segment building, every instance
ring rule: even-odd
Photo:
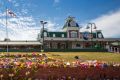
[[[68,17],[66,20],[66,21],[62,29],[62,31],[57,32],[53,32],[49,31],[46,29],[43,30],[42,28],[41,31],[38,35],[38,42],[39,40],[42,44],[43,42],[43,37],[44,39],[44,47],[45,45],[44,49],[49,50],[57,50],[57,49],[61,51],[61,50],[65,51],[66,50],[83,51],[101,51],[103,50],[104,52],[108,43],[109,45],[113,42],[116,42],[116,40],[120,41],[120,38],[117,39],[113,38],[104,38],[103,34],[102,34],[101,30],[96,30],[95,28],[95,31],[87,32],[89,31],[81,32],[80,31],[80,27],[78,23],[77,23],[73,17]]]
[[[36,51],[40,51],[41,47],[41,43],[38,41],[24,41],[20,40],[18,41],[14,41],[8,40],[10,41],[0,41],[0,52],[4,52],[5,51],[6,53],[7,49],[8,46],[8,49],[9,53],[11,51],[19,51],[21,52],[26,51],[24,52],[29,51],[27,52],[31,51],[33,52]]]
[[[117,43],[117,41],[109,45],[108,51],[110,52],[119,53],[120,53],[120,42],[118,41]]]
[[[55,32],[49,31],[45,28],[46,29],[42,28],[40,32],[41,33],[39,33],[36,41],[24,41],[18,40],[20,41],[14,41],[8,40],[0,41],[0,51],[6,51],[8,48],[8,51],[41,51],[43,48],[46,51],[108,51],[113,52],[113,46],[114,48],[114,52],[120,53],[120,46],[114,46],[111,44],[118,42],[120,42],[120,38],[104,38],[104,35],[103,35],[101,30],[97,30],[95,24],[93,23],[89,23],[89,26],[91,27],[86,27],[91,29],[91,30],[89,33],[88,31],[82,32],[80,31],[81,29],[78,23],[76,22],[74,17],[70,17],[70,15],[66,20],[64,25],[62,29],[62,31],[53,31]],[[92,30],[93,28],[94,26],[94,30]]]

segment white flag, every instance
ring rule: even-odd
[[[8,9],[7,10],[7,15],[8,15],[12,17],[16,17],[15,13]]]

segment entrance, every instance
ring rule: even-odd
[[[58,49],[65,49],[65,44],[63,43],[58,43],[57,46]]]

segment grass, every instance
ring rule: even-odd
[[[104,61],[110,63],[114,63],[112,62],[116,63],[120,63],[120,54],[115,53],[103,52],[46,52],[45,54],[49,57],[51,57],[57,59],[62,59],[66,61],[70,61],[71,62],[75,60],[74,56],[75,57],[76,56],[80,56],[78,57],[82,60],[93,60]],[[9,53],[12,54],[18,54],[22,52],[11,52],[13,53]],[[21,54],[30,54],[30,52],[26,53],[28,52],[24,53]]]
[[[119,63],[120,63],[120,54],[111,53],[105,52],[48,52],[47,55],[54,58],[60,59],[64,59],[66,61],[70,61],[70,62],[75,60],[74,56],[75,57],[76,56],[80,56],[78,57],[82,60],[93,60],[104,61],[112,63],[110,62]]]

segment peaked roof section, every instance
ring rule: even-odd
[[[66,20],[65,25],[64,23],[63,29],[67,27],[79,27],[78,23],[74,20],[74,17],[69,16]]]

